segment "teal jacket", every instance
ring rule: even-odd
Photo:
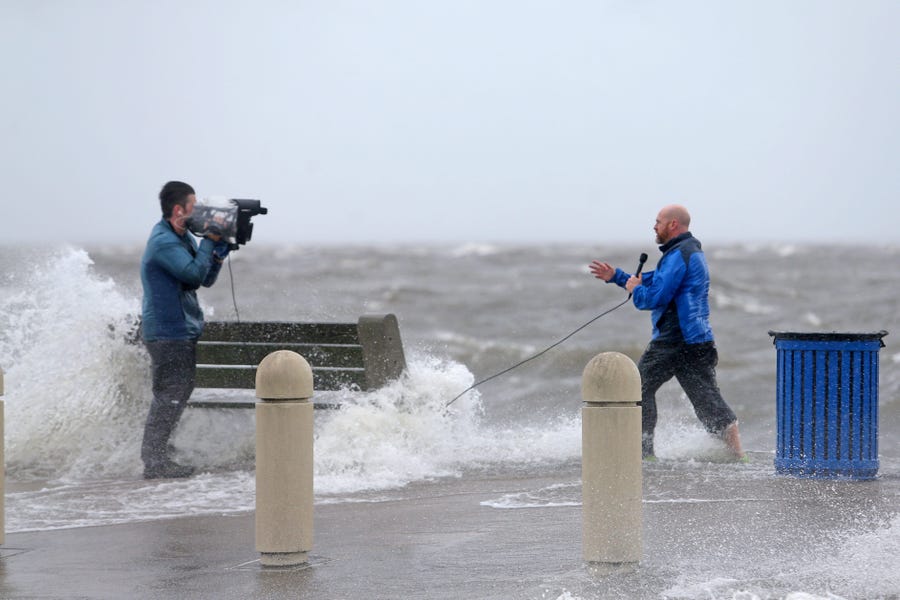
[[[655,271],[643,273],[642,284],[633,289],[633,305],[640,310],[652,310],[653,341],[684,341],[687,345],[715,341],[709,320],[709,294],[710,278],[707,263],[699,241],[689,231],[660,246],[662,254]],[[624,287],[630,275],[618,268],[610,282]]]
[[[205,238],[198,244],[189,232],[179,236],[164,218],[153,227],[141,261],[141,277],[143,289],[142,316],[142,333],[144,341],[167,340],[186,340],[199,338],[202,333],[204,322],[196,291],[200,286],[209,287],[216,281],[221,265],[213,256],[214,242]]]

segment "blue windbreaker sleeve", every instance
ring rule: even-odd
[[[685,276],[687,271],[685,263],[676,256],[669,260],[661,261],[656,270],[644,274],[641,285],[634,288],[633,293],[633,303],[636,308],[643,310],[651,310],[668,306],[674,297]]]
[[[203,238],[194,257],[181,242],[165,243],[160,245],[155,258],[158,264],[169,273],[184,284],[196,288],[204,284],[213,265],[212,250],[214,246],[213,241]]]
[[[615,272],[612,278],[606,283],[614,283],[620,287],[624,288],[627,281],[631,276],[631,275],[625,272],[621,268],[616,268]]]
[[[627,282],[632,276],[632,275],[618,268],[617,268],[613,277],[608,283],[615,283],[624,289]],[[644,272],[642,277],[643,285],[650,285],[653,275],[653,270],[648,272]]]

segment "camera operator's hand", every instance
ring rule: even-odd
[[[230,252],[230,246],[227,242],[221,241],[217,241],[212,253],[214,258],[219,262],[223,262]]]
[[[214,242],[220,242],[222,236],[222,232],[220,228],[215,224],[208,224],[204,236]]]

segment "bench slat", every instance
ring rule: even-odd
[[[245,341],[249,340],[279,344],[284,343],[293,343],[301,341],[312,344],[358,344],[357,324],[353,323],[308,323],[286,322],[234,322],[212,321],[206,323],[200,341]]]
[[[364,368],[362,347],[357,345],[331,345],[300,343],[292,344],[283,343],[277,344],[213,342],[200,341],[197,348],[197,364],[222,365],[257,365],[269,354],[278,350],[291,350],[303,356],[312,367]]]
[[[257,401],[246,399],[237,400],[220,398],[221,399],[191,399],[188,405],[197,408],[219,408],[232,409],[236,408],[249,409],[255,409]],[[315,402],[314,409],[330,409],[335,410],[340,409],[340,404],[324,403]]]
[[[208,321],[197,348],[196,388],[239,389],[255,389],[256,366],[267,356],[278,350],[288,350],[296,352],[305,358],[313,369],[313,389],[323,391],[376,389],[399,377],[406,366],[396,317],[392,314],[380,315],[364,315],[355,323],[238,322],[224,321]],[[253,408],[256,402],[245,399],[214,398],[189,400],[189,406],[209,408]],[[338,408],[339,404],[315,404],[316,408]]]
[[[256,368],[234,368],[197,364],[195,388],[222,388],[255,389]],[[356,386],[360,389],[365,389],[365,371],[361,369],[319,369],[313,368],[313,384],[315,390],[330,391],[338,390],[350,386]]]

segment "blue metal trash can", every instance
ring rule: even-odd
[[[769,331],[777,351],[777,440],[774,464],[777,472],[802,477],[829,478],[872,479],[878,472],[878,355],[887,331],[872,333],[806,333]]]

